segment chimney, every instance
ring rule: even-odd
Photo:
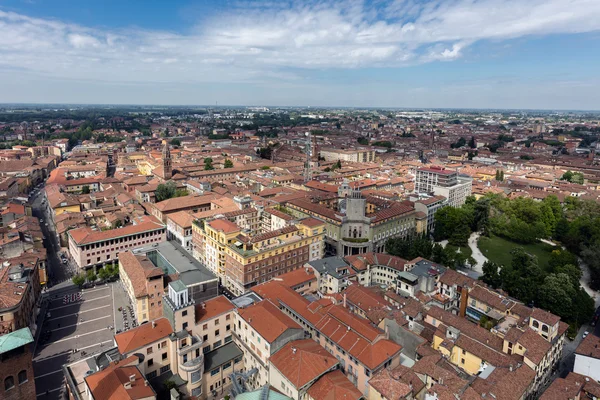
[[[205,310],[206,306],[205,302],[202,302],[201,304],[203,310],[204,308]]]
[[[124,388],[127,389],[131,389],[132,387],[132,386],[131,382],[128,382],[124,383]]]
[[[135,379],[137,377],[133,374],[129,376],[129,381],[133,383],[134,381],[135,383]]]
[[[293,354],[296,354],[297,349],[294,347],[292,347],[292,350]]]
[[[156,326],[156,322],[154,321],[152,321],[152,328],[155,328]]]
[[[343,307],[346,308],[347,306],[347,296],[345,292],[343,295]]]

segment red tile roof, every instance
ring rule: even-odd
[[[144,377],[137,366],[139,361],[137,356],[132,355],[126,359],[112,363],[105,369],[88,376],[84,378],[95,400],[102,400],[121,399],[126,400],[155,398],[156,394],[150,385],[147,385]]]
[[[200,304],[196,304],[195,309],[195,319],[196,323],[200,323],[211,319],[227,312],[235,309],[235,306],[224,296],[222,295],[206,301],[206,302]]]
[[[154,321],[155,327],[151,321],[124,332],[118,334],[114,337],[120,353],[122,354],[126,354],[135,350],[162,339],[166,339],[173,331],[169,321],[165,318],[160,318]]]
[[[273,343],[276,339],[289,329],[302,329],[298,324],[280,310],[267,299],[243,309],[237,309],[238,314],[269,343]]]
[[[308,389],[307,393],[313,400],[358,400],[363,398],[362,394],[339,369],[327,373],[320,378]]]
[[[333,368],[338,364],[338,360],[317,343],[310,339],[291,341],[270,357],[270,363],[298,389],[315,380]]]
[[[113,229],[105,231],[94,231],[88,227],[77,228],[67,232],[73,239],[77,245],[83,245],[112,239],[136,234],[146,232],[153,231],[166,228],[165,226],[153,216],[144,216],[139,218],[139,223],[134,225],[130,225],[117,229]]]
[[[217,219],[213,220],[208,223],[214,230],[221,231],[227,234],[240,231],[241,230],[239,226],[232,222],[226,219]]]

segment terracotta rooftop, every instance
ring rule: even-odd
[[[157,267],[144,255],[135,255],[129,251],[127,251],[118,253],[119,262],[130,281],[132,285],[135,297],[140,298],[147,295],[147,283],[149,279],[161,276],[163,275],[163,270]],[[162,280],[160,280],[160,285],[162,286]]]
[[[560,317],[557,316],[547,311],[538,308],[534,308],[532,313],[531,314],[531,318],[535,319],[544,323],[547,324],[552,327],[560,321]]]
[[[84,378],[95,400],[107,400],[116,399],[131,400],[155,398],[156,394],[150,385],[146,385],[146,380],[137,367],[139,361],[137,356],[132,355],[126,359],[112,363],[105,369],[88,376]]]
[[[224,232],[226,234],[237,232],[241,230],[239,226],[236,224],[226,219],[222,218],[221,219],[217,219],[213,220],[208,223],[213,229]]]
[[[301,284],[311,281],[316,281],[316,277],[313,269],[298,268],[300,269],[293,270],[287,273],[280,275],[274,279],[291,288],[293,288]]]
[[[276,339],[289,329],[302,329],[298,324],[280,310],[268,300],[264,300],[243,309],[238,309],[238,314],[269,343],[273,343]]]
[[[414,371],[407,367],[400,365],[392,369],[385,368],[380,371],[369,380],[369,385],[375,389],[380,394],[387,399],[400,399],[404,398],[410,394],[414,395],[420,392],[425,386],[425,385],[419,378]]]
[[[270,361],[273,366],[294,385],[295,389],[300,389],[310,382],[315,380],[333,368],[338,364],[338,360],[315,341],[310,339],[291,341],[270,357]]]
[[[160,318],[154,321],[155,325],[151,322],[145,323],[139,326],[124,332],[117,334],[114,338],[119,350],[120,354],[126,354],[130,352],[162,339],[166,339],[174,331],[167,318]]]
[[[153,216],[143,216],[139,218],[139,223],[134,225],[130,225],[117,229],[113,229],[105,231],[95,231],[88,227],[79,228],[68,231],[68,233],[73,239],[77,245],[83,245],[136,234],[165,228],[166,227]]]
[[[196,304],[195,309],[195,320],[197,324],[207,320],[211,319],[227,312],[235,309],[235,306],[224,296],[222,295],[206,301],[200,304]]]
[[[579,345],[574,353],[584,356],[593,358],[600,359],[600,338],[590,333]]]
[[[362,394],[339,369],[327,373],[317,380],[309,389],[307,393],[313,400],[335,400],[339,399],[344,400],[358,400],[363,398]]]

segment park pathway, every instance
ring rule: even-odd
[[[468,240],[468,244],[472,252],[472,257],[476,260],[476,264],[472,266],[473,270],[482,274],[483,274],[483,264],[488,260],[483,254],[480,250],[477,245],[480,234],[477,232],[473,232]]]

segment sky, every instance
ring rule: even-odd
[[[555,109],[600,110],[600,0],[247,0],[0,0],[0,103],[164,104],[169,105],[230,105],[466,108]]]

